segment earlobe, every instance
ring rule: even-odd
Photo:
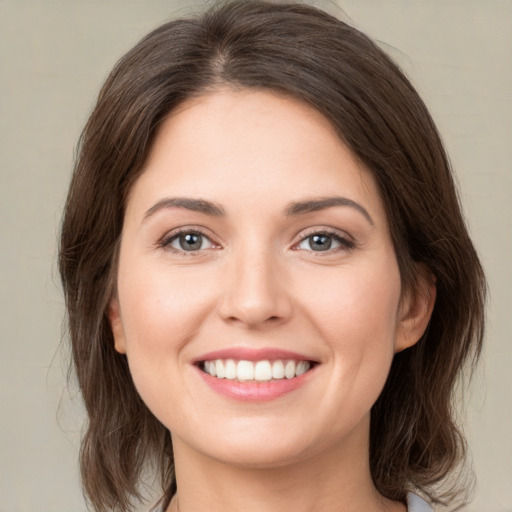
[[[110,326],[113,334],[115,350],[122,354],[126,354],[126,343],[125,339],[124,330],[122,323],[120,312],[119,303],[116,297],[111,299],[108,310],[108,314]]]
[[[418,342],[426,330],[430,321],[436,298],[436,278],[425,266],[419,274],[416,287],[403,299],[400,309],[400,315],[395,346],[395,353],[406,349],[412,346]]]

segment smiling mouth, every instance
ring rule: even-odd
[[[256,361],[225,359],[216,359],[214,360],[201,361],[198,365],[201,370],[212,377],[243,382],[268,382],[270,381],[292,379],[301,375],[311,370],[316,363],[312,361],[298,360],[262,360]]]

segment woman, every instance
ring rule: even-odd
[[[366,36],[321,11],[302,5],[251,1],[222,3],[199,17],[169,22],[148,35],[118,63],[106,82],[85,129],[65,211],[61,239],[60,270],[65,291],[74,363],[90,421],[80,451],[83,486],[95,510],[129,510],[131,498],[140,496],[143,475],[156,470],[164,491],[160,509],[171,511],[259,510],[423,512],[430,509],[425,500],[455,506],[458,489],[439,485],[458,467],[464,456],[464,441],[452,418],[451,393],[464,364],[478,358],[483,334],[484,276],[465,227],[445,151],[426,108],[398,67]]]

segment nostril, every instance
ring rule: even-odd
[[[221,297],[218,310],[222,318],[226,321],[233,324],[244,324],[249,327],[276,325],[290,318],[292,310],[290,298],[285,287],[277,286],[274,281],[267,279],[260,279],[257,283],[250,274],[251,279],[241,277],[230,286],[226,287],[225,293]]]

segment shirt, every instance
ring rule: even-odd
[[[410,492],[407,496],[407,504],[408,512],[433,512],[433,509],[421,498],[415,494]]]

